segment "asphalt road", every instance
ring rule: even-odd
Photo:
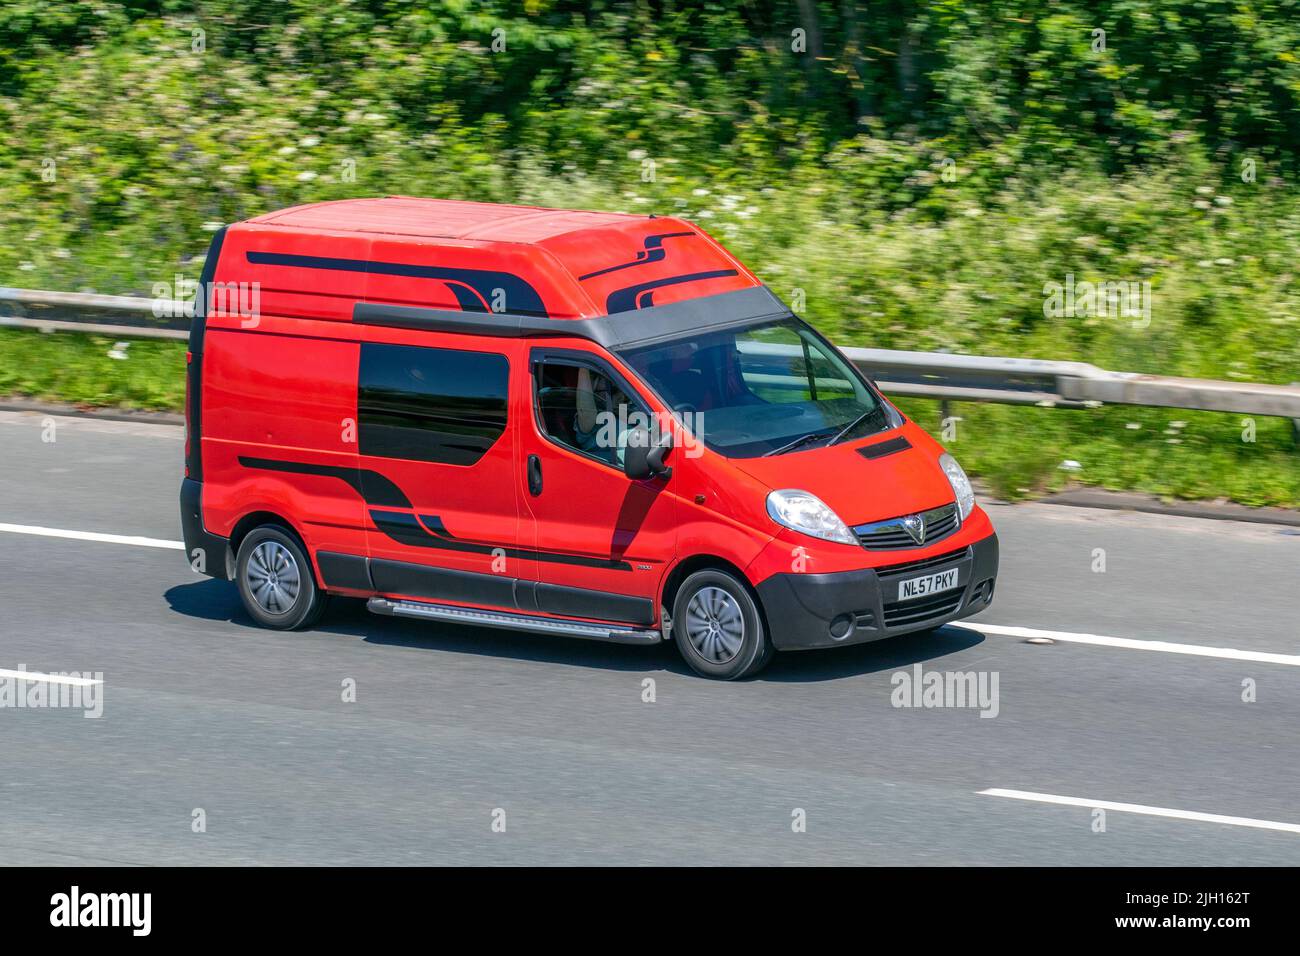
[[[757,680],[729,685],[693,677],[671,647],[637,648],[379,618],[346,601],[313,633],[285,634],[253,627],[231,586],[194,575],[178,550],[0,530],[0,669],[103,672],[103,717],[87,720],[79,709],[0,708],[0,742],[8,767],[0,787],[0,863],[395,864],[1300,864],[1300,827],[1278,830],[1185,818],[1185,811],[1300,825],[1300,665],[1247,659],[1249,652],[1300,655],[1300,534],[1293,528],[1033,505],[989,506],[1002,541],[1002,571],[993,609],[931,636],[779,657]],[[177,503],[182,437],[179,428],[58,419],[52,443],[39,414],[0,413],[0,524],[179,540]],[[998,679],[997,717],[983,718],[977,708],[894,708],[892,675],[920,664],[926,672],[975,671]],[[1013,626],[1238,650],[1227,658],[1065,641],[1034,645],[983,625]],[[990,787],[1081,799],[1078,807],[980,794]],[[1091,806],[1101,801],[1169,809],[1174,817],[1109,809],[1100,833]],[[343,682],[355,680],[356,702],[343,702]],[[642,701],[645,679],[655,681],[655,702]],[[1105,549],[1106,571],[1094,572],[1096,548]],[[1254,681],[1255,701],[1242,701],[1245,680]],[[791,827],[801,809],[807,832]],[[191,826],[201,808],[206,831]]]

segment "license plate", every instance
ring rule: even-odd
[[[957,587],[959,568],[952,568],[948,570],[904,580],[899,583],[899,600],[910,600]]]

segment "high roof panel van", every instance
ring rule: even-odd
[[[931,628],[982,610],[992,601],[998,562],[998,539],[958,463],[886,399],[847,359],[704,231],[680,219],[394,197],[313,204],[233,224],[215,236],[203,273],[188,354],[187,435],[181,505],[186,552],[195,568],[234,582],[251,617],[271,628],[309,628],[332,594],[364,599],[379,614],[638,644],[674,640],[691,668],[709,677],[736,678],[756,673],[776,651],[849,645]]]

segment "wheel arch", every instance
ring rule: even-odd
[[[735,578],[748,592],[757,607],[765,628],[770,636],[771,630],[763,603],[756,589],[743,570],[733,562],[714,554],[703,553],[687,557],[678,561],[666,575],[660,595],[660,606],[666,609],[670,615],[682,582],[692,574],[702,570],[716,570],[726,572]]]
[[[315,564],[315,559],[304,537],[295,524],[280,514],[265,510],[251,511],[239,519],[232,528],[229,540],[230,544],[227,553],[228,570],[232,581],[234,578],[234,567],[240,546],[244,538],[256,528],[265,525],[275,525],[280,527],[292,536],[306,557],[309,569],[318,588],[323,588],[322,582]]]

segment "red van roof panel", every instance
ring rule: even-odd
[[[322,231],[372,233],[430,238],[471,239],[532,243],[572,231],[624,222],[637,222],[647,217],[622,214],[551,209],[543,207],[392,196],[381,198],[343,200],[293,207],[248,220],[255,223]]]
[[[264,290],[348,298],[358,294],[373,301],[416,303],[439,308],[470,307],[494,311],[499,290],[511,286],[520,294],[506,295],[505,310],[520,309],[560,318],[588,318],[758,286],[759,280],[701,229],[678,218],[407,197],[331,201],[279,210],[235,225],[231,228],[219,276],[221,281],[257,281]]]

